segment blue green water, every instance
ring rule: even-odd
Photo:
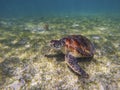
[[[7,17],[14,17],[31,16],[43,16],[60,15],[68,15],[85,14],[103,14],[103,13],[108,15],[112,14],[116,14],[120,13],[120,0],[0,0],[0,16]]]

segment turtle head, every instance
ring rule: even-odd
[[[61,41],[57,40],[51,40],[50,42],[50,46],[55,49],[61,49],[62,46]]]

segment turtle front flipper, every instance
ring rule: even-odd
[[[76,58],[69,53],[65,55],[65,60],[70,68],[75,72],[80,75],[84,78],[89,78],[89,75],[80,67]]]

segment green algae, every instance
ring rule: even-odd
[[[38,89],[45,90],[59,90],[57,89],[64,90],[100,90],[118,90],[120,87],[119,85],[120,83],[120,38],[119,28],[120,22],[120,17],[112,17],[98,16],[94,17],[90,16],[81,16],[79,17],[55,17],[35,18],[8,20],[1,19],[2,25],[0,28],[0,64],[0,88],[4,89],[10,87],[16,88],[14,87],[15,82],[23,84],[20,86],[21,90],[27,90],[25,89],[32,90]],[[79,62],[80,66],[90,75],[90,79],[83,79],[79,76],[75,74],[69,69],[64,61],[64,55],[62,55],[60,51],[50,51],[49,41],[55,39],[59,39],[63,37],[72,34],[81,34],[87,37],[94,43],[96,48],[96,52],[93,60],[88,62]],[[49,30],[44,30],[43,28],[46,21],[49,25]],[[21,79],[26,83],[23,83],[20,81]],[[48,57],[45,56],[48,55]]]

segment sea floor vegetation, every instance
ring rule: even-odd
[[[115,16],[83,16],[71,17],[67,16],[65,17],[54,17],[20,18],[0,18],[0,90],[56,90],[120,90],[120,17]],[[74,35],[72,34],[78,35],[80,34],[85,36],[91,40],[94,43],[96,50],[94,58],[90,61],[85,61],[83,60],[79,62],[79,65],[88,73],[90,77],[89,79],[81,78],[81,76],[77,75],[68,68],[64,60],[64,54],[61,53],[61,51],[50,51],[49,41],[55,39],[60,39],[65,36],[70,35]]]

